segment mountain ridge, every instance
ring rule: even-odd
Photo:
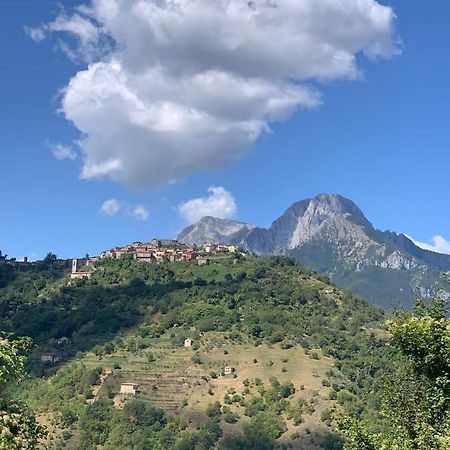
[[[210,216],[204,216],[200,221],[186,228],[177,236],[177,240],[188,245],[193,245],[200,241],[203,243],[212,242],[219,242],[226,244],[232,244],[242,239],[257,226],[241,222],[224,219],[220,219]]]
[[[178,236],[179,241],[199,245],[208,242],[207,237],[213,237],[227,244],[239,245],[246,250],[261,256],[268,255],[284,255],[293,257],[311,269],[330,275],[335,282],[367,298],[374,303],[390,309],[406,305],[410,307],[418,289],[421,295],[428,295],[435,286],[442,272],[450,272],[450,255],[441,254],[422,249],[404,234],[376,229],[354,202],[340,195],[322,193],[312,198],[298,201],[285,210],[281,216],[274,220],[268,229],[240,222],[215,218],[204,218],[182,231]]]

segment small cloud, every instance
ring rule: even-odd
[[[25,26],[24,29],[25,33],[34,41],[36,42],[40,42],[44,40],[46,36],[45,35],[45,31],[43,27],[31,27]]]
[[[77,156],[76,152],[72,149],[72,147],[62,144],[58,143],[55,144],[51,144],[51,150],[54,157],[58,160],[66,160],[64,159],[74,160],[78,157]]]
[[[120,211],[121,207],[121,202],[115,199],[109,199],[105,201],[104,201],[100,209],[101,214],[105,216],[111,217],[115,215]]]
[[[149,218],[149,211],[142,205],[138,205],[131,210],[131,214],[135,219],[145,221]]]
[[[438,253],[446,254],[450,254],[450,241],[446,240],[443,236],[439,235],[434,235],[429,243],[425,243],[417,241],[412,238],[408,236],[417,246],[423,249]]]
[[[189,200],[178,205],[177,209],[180,214],[187,222],[192,223],[196,222],[205,216],[212,216],[224,219],[234,217],[237,212],[237,208],[235,200],[232,194],[224,188],[212,186],[208,188],[209,196]]]

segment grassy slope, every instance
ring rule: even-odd
[[[275,377],[282,382],[291,381],[298,390],[290,400],[293,404],[300,399],[312,401],[314,397],[315,412],[305,417],[305,422],[297,426],[293,424],[292,420],[288,421],[288,430],[280,441],[290,440],[290,435],[296,431],[302,434],[302,438],[297,439],[294,448],[314,448],[315,434],[309,436],[304,432],[307,427],[319,433],[325,433],[329,431],[320,419],[321,412],[325,409],[335,406],[336,402],[328,400],[329,388],[323,386],[321,380],[327,378],[326,372],[334,367],[334,359],[322,356],[320,360],[312,360],[301,348],[281,349],[279,345],[268,346],[263,344],[257,347],[250,344],[235,344],[228,339],[225,334],[206,333],[200,341],[206,345],[198,352],[203,360],[202,364],[194,364],[191,360],[194,350],[187,348],[170,349],[165,345],[168,341],[163,338],[151,348],[156,360],[150,364],[144,356],[131,356],[125,352],[109,355],[100,359],[92,354],[88,354],[83,360],[87,367],[93,368],[100,365],[111,373],[100,390],[99,396],[106,395],[110,389],[115,395],[115,403],[119,406],[128,399],[119,395],[120,383],[125,382],[138,383],[141,391],[137,398],[144,400],[173,414],[179,414],[194,428],[207,418],[205,412],[209,403],[219,400],[223,405],[225,395],[233,389],[242,396],[245,380],[251,381],[259,378],[264,385],[268,385],[271,378]],[[219,373],[225,365],[231,365],[236,368],[236,377],[230,375],[211,378],[209,374],[212,370]],[[234,433],[240,428],[240,424],[227,425],[223,422],[225,434]],[[231,408],[245,421],[244,408],[235,402]],[[256,393],[254,384],[247,397]],[[116,364],[120,364],[120,369],[113,370]],[[184,399],[188,404],[182,407]]]

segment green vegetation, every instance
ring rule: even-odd
[[[44,427],[38,424],[32,411],[27,408],[24,404],[13,400],[4,392],[8,384],[21,382],[24,377],[24,366],[25,358],[21,353],[30,347],[30,340],[25,338],[11,340],[4,336],[0,335],[0,449],[9,450],[36,449],[39,440],[45,436],[45,431]]]
[[[429,307],[422,302],[417,305],[414,315],[402,313],[395,315],[388,323],[392,338],[392,343],[399,348],[404,358],[405,365],[393,376],[387,379],[383,395],[382,410],[389,422],[383,433],[375,433],[368,424],[352,418],[347,418],[341,421],[340,425],[352,441],[345,448],[349,450],[370,450],[387,449],[410,450],[416,449],[427,450],[446,450],[450,448],[450,320],[443,300],[435,299]]]
[[[283,257],[236,259],[227,255],[202,266],[191,263],[140,263],[126,257],[98,262],[91,280],[70,280],[63,268],[53,260],[18,273],[0,266],[0,329],[32,337],[35,343],[27,365],[31,378],[17,387],[9,387],[8,392],[33,407],[50,430],[45,444],[52,449],[146,449],[271,449],[281,445],[302,449],[343,449],[342,439],[333,429],[333,415],[337,412],[376,424],[375,433],[385,430],[385,420],[380,417],[382,377],[394,373],[403,361],[393,347],[385,345],[388,338],[384,325],[386,318],[381,310],[330,283],[328,279],[303,268],[293,261]],[[134,397],[119,394],[121,383],[139,384],[139,393]],[[184,348],[184,340],[189,337],[195,341],[191,348]],[[236,369],[232,375],[223,375],[225,365]]]

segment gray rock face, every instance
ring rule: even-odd
[[[200,245],[206,243],[221,243],[229,245],[235,244],[240,244],[251,231],[257,226],[240,222],[207,216],[202,218],[199,222],[186,228],[177,236],[177,240],[188,245]]]
[[[375,303],[390,309],[395,306],[410,305],[415,297],[417,288],[430,293],[442,272],[450,272],[450,255],[442,255],[418,248],[406,235],[376,230],[356,205],[351,201],[339,195],[321,194],[311,199],[303,200],[292,205],[267,229],[257,227],[239,222],[229,221],[207,217],[182,232],[177,238],[181,241],[190,244],[199,244],[212,241],[238,245],[258,255],[285,255],[292,256],[307,267],[328,274],[337,283],[367,298]]]

